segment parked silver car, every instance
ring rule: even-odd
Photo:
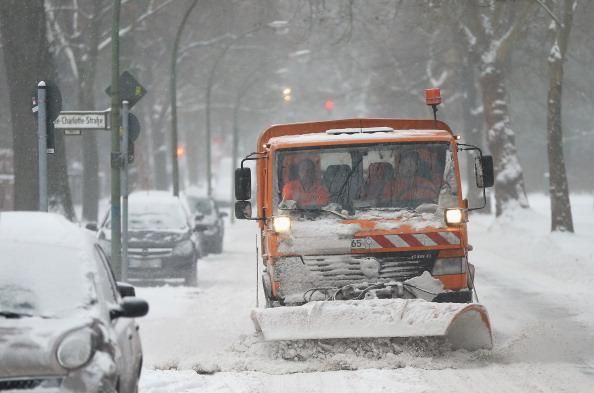
[[[116,282],[106,258],[97,244],[93,233],[82,229],[56,214],[35,212],[0,212],[0,390],[33,390],[43,392],[106,392],[131,393],[136,392],[142,364],[142,352],[137,323],[131,318],[144,316],[148,311],[148,303],[134,297],[134,287]]]
[[[197,286],[197,264],[199,257],[203,255],[201,238],[205,225],[192,224],[188,210],[180,198],[174,196],[167,192],[151,190],[152,191],[136,191],[130,194],[129,198],[128,229],[128,252],[129,258],[128,277],[133,282],[150,282],[183,279],[186,286]],[[109,211],[107,212],[97,234],[99,242],[105,252],[109,254],[111,249],[111,223]]]
[[[196,224],[200,224],[205,227],[203,234],[204,247],[208,253],[219,254],[223,252],[224,230],[225,232],[224,218],[228,213],[219,211],[217,203],[213,198],[205,196],[200,196],[192,194],[185,194],[184,196],[191,213],[192,213]]]

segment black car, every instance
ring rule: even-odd
[[[205,229],[203,233],[204,243],[207,253],[222,254],[225,227],[223,218],[227,216],[227,212],[220,212],[217,204],[213,198],[204,196],[199,196],[188,194],[185,198],[191,212],[194,216],[196,223],[203,225]]]
[[[179,198],[165,192],[157,191],[139,191],[129,195],[128,222],[128,277],[130,281],[149,282],[173,279],[183,279],[185,284],[191,286],[197,286],[197,262],[201,254],[201,244],[200,235],[196,225],[192,223],[189,213]],[[108,212],[98,232],[98,238],[106,251],[111,248],[110,239],[111,232],[110,223],[110,216]]]
[[[148,303],[134,297],[134,288],[126,284],[116,283],[106,257],[98,246],[93,233],[82,229],[57,214],[34,212],[0,212],[0,326],[0,391],[87,392],[109,392],[136,393],[142,364],[142,351],[137,325],[133,317],[140,317],[148,313]]]

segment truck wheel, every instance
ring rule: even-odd
[[[215,254],[221,254],[223,251],[223,240],[224,239],[220,238],[216,240],[212,247],[212,253]]]
[[[270,308],[274,307],[276,302],[274,302],[271,298],[271,286],[270,279],[267,273],[265,271],[262,275],[262,283],[264,295],[266,303],[266,308]]]

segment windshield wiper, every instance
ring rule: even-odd
[[[325,212],[333,214],[343,219],[348,219],[348,217],[337,212],[329,209],[326,209],[322,207],[314,209],[299,208],[285,209],[279,209],[281,208],[278,209],[282,211],[297,212],[314,213],[319,212]]]
[[[19,312],[7,311],[0,311],[0,316],[4,317],[8,319],[18,319],[24,317],[32,317],[33,315],[31,314]]]
[[[331,213],[343,219],[348,219],[348,217],[344,215],[333,210],[323,208],[322,206],[320,209],[320,210],[326,212]]]

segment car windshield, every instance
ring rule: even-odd
[[[171,202],[167,201],[153,200],[145,199],[138,201],[131,199],[129,203],[128,220],[128,226],[129,230],[178,230],[187,228],[188,224],[186,215],[179,201],[173,200]],[[110,218],[108,214],[106,218],[105,226],[110,229]]]
[[[457,200],[457,186],[450,144],[446,142],[429,142],[425,143],[401,143],[375,144],[345,147],[335,146],[311,149],[280,150],[277,154],[275,160],[276,169],[274,173],[276,215],[280,212],[293,212],[306,213],[315,218],[324,214],[340,215],[345,217],[378,216],[388,216],[396,210],[435,212],[439,206],[444,207],[456,206]]]
[[[202,213],[203,215],[208,216],[212,214],[214,206],[213,205],[213,200],[206,198],[192,197],[188,197],[188,202],[193,211]]]
[[[85,270],[85,258],[91,258],[78,248],[48,245],[0,242],[0,310],[0,314],[13,314],[17,316],[32,316],[53,317],[91,304],[95,298],[92,282],[92,276],[89,270]]]

